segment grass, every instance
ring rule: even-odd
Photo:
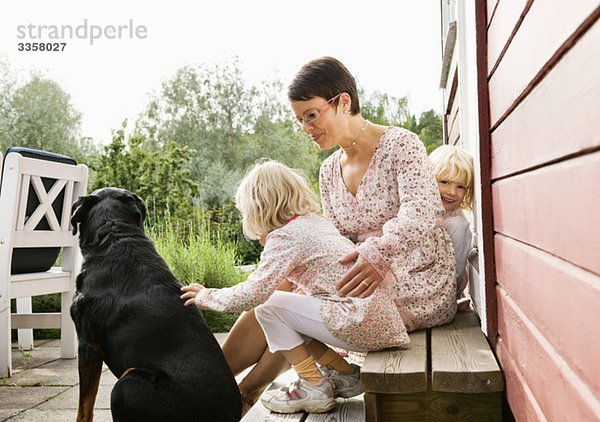
[[[149,230],[149,235],[154,241],[158,251],[165,260],[178,280],[185,285],[193,283],[198,283],[209,288],[220,288],[233,286],[245,280],[246,275],[239,272],[236,268],[240,261],[234,245],[222,239],[219,233],[211,231],[208,220],[201,220],[192,225],[181,226],[167,223],[160,226],[155,226]],[[239,314],[220,313],[209,311],[203,311],[204,318],[212,332],[224,332],[229,331]]]

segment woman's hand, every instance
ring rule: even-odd
[[[370,296],[383,279],[373,266],[355,250],[338,261],[344,265],[356,260],[355,264],[347,272],[336,284],[336,288],[340,296],[360,297],[363,298]]]
[[[182,299],[187,299],[184,305],[187,306],[195,304],[195,298],[200,291],[205,287],[199,284],[195,283],[182,287],[180,291],[186,292],[179,297]]]

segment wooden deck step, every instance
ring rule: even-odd
[[[271,412],[264,407],[259,400],[247,414],[243,417],[242,422],[342,422],[365,422],[363,396],[361,395],[350,399],[344,399],[340,398],[336,399],[337,403],[336,409],[330,412],[323,414],[317,414],[297,413],[285,415]],[[285,385],[297,378],[296,374],[293,370],[289,370],[277,378],[275,382],[279,385]]]
[[[468,312],[457,314],[453,322],[449,324],[431,329],[431,340],[432,390],[442,392],[465,393],[479,393],[502,392],[504,385],[501,371],[487,341],[479,326],[479,322],[475,313]]]
[[[337,406],[335,410],[327,413],[321,414],[293,413],[288,415],[273,413],[269,411],[259,402],[248,412],[242,420],[242,422],[336,422],[365,422],[364,411],[364,404],[362,395],[349,399],[336,398]]]
[[[370,353],[366,356],[361,375],[361,381],[364,391],[365,418],[369,422],[376,422],[400,420],[404,422],[442,421],[501,421],[501,396],[504,386],[501,371],[486,339],[480,328],[479,319],[474,312],[458,313],[453,323],[410,334],[411,342],[408,349]]]
[[[406,349],[385,350],[378,352],[370,352],[365,360],[361,370],[361,383],[364,391],[375,393],[411,393],[427,391],[428,386],[426,330],[421,330],[409,334],[410,342]]]

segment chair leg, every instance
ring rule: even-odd
[[[70,306],[71,306],[74,294],[72,291],[61,293],[61,358],[75,358],[77,350],[77,339],[75,327],[70,315]]]
[[[23,350],[28,351],[33,349],[33,329],[17,329],[18,344],[20,349]],[[17,314],[32,314],[32,301],[31,297],[16,298],[16,306]]]
[[[10,324],[11,320],[10,305],[10,301],[8,306],[0,301],[0,337],[2,340],[0,343],[0,377],[12,376],[11,338],[11,333]]]

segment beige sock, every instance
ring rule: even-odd
[[[333,349],[328,349],[317,361],[320,365],[325,366],[330,369],[336,370],[345,375],[349,375],[354,372],[354,368],[344,359],[337,353]]]
[[[300,377],[304,379],[313,384],[318,384],[322,378],[322,374],[319,370],[315,360],[311,355],[309,357],[295,365],[293,367]]]

